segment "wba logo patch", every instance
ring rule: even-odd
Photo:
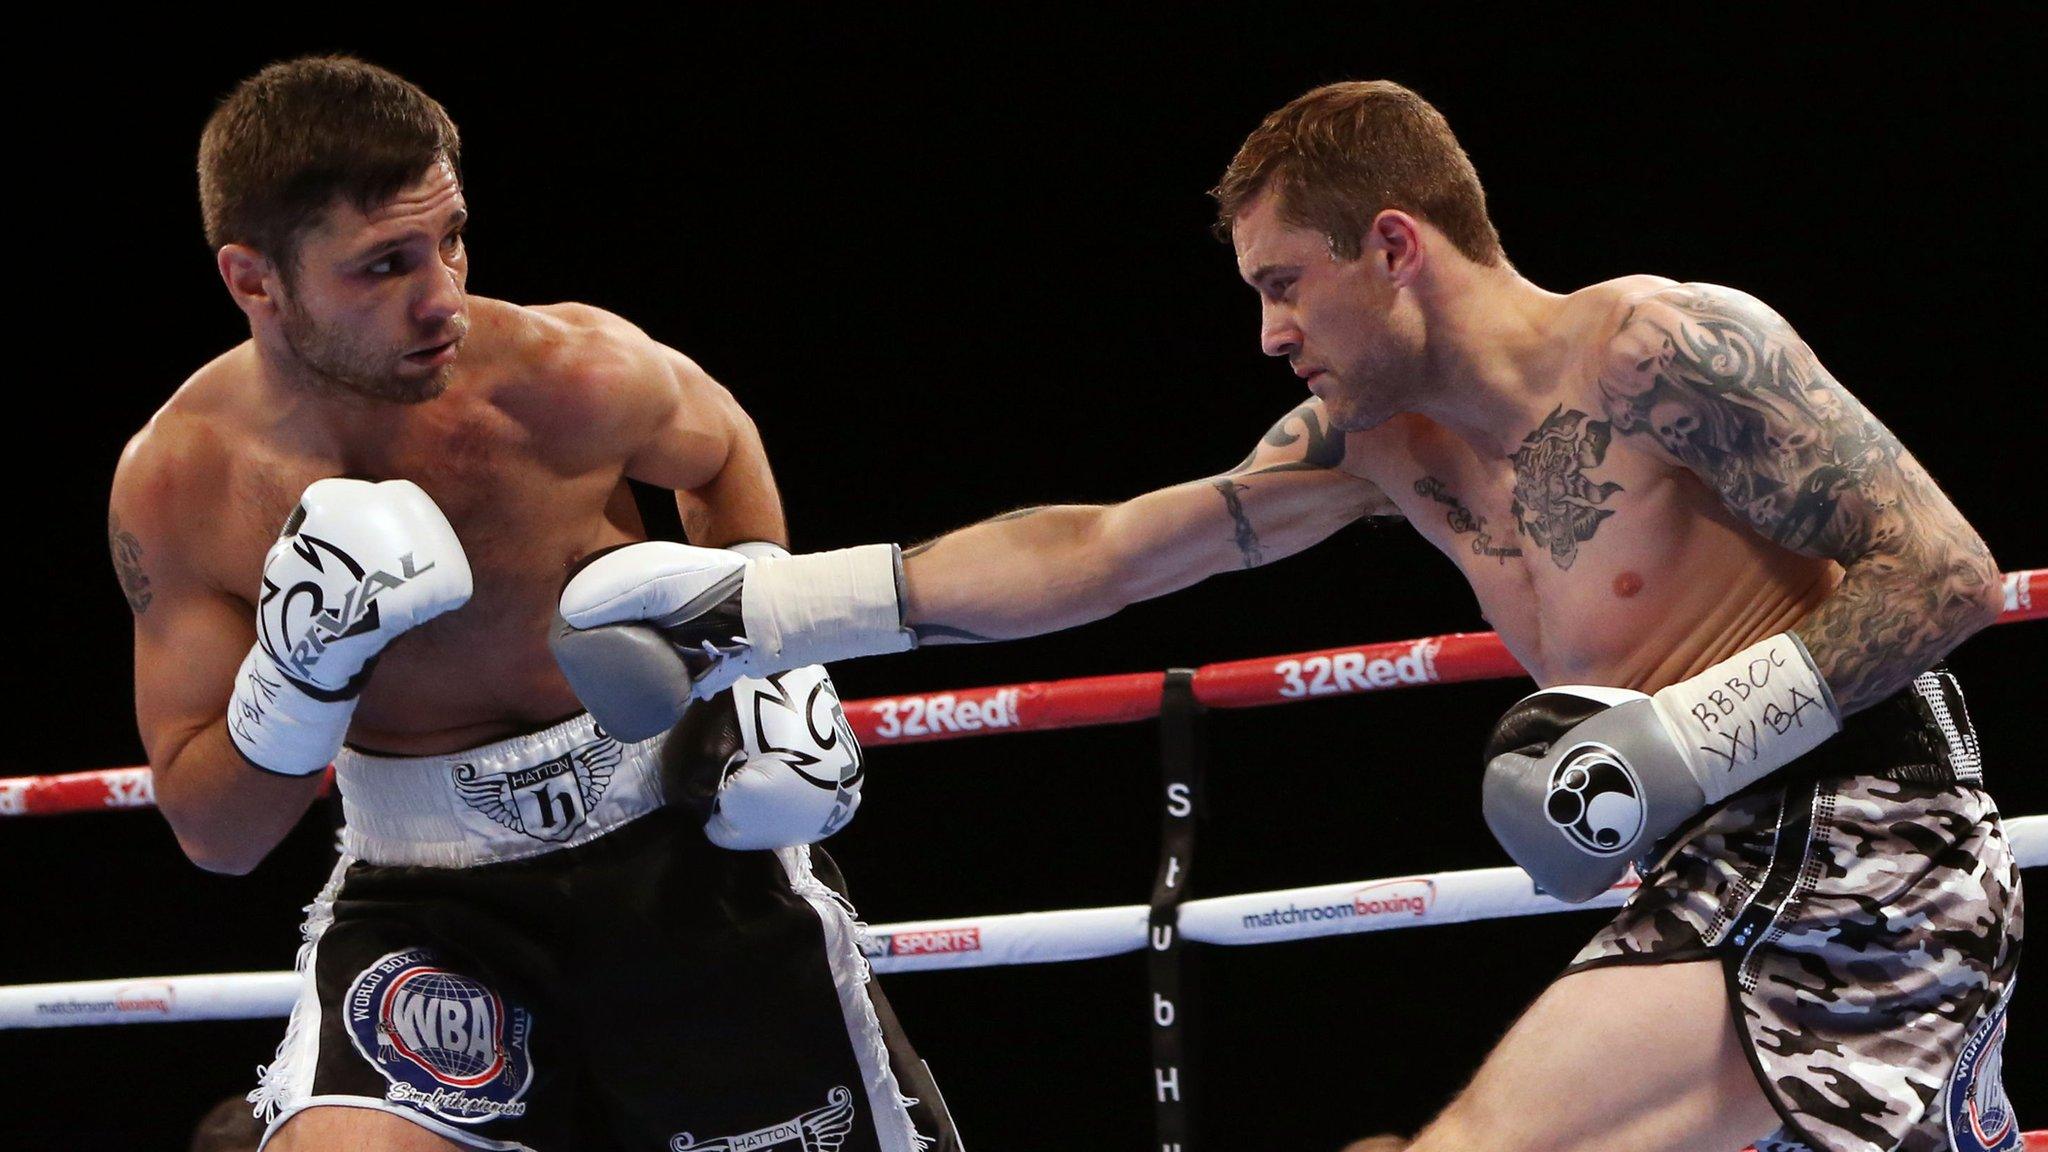
[[[354,1046],[390,1083],[384,1098],[456,1123],[473,1124],[525,1114],[524,1096],[534,1075],[529,1050],[531,1018],[526,1008],[509,1003],[482,982],[440,966],[431,950],[415,948],[387,954],[353,979],[343,1004],[344,1020]]]
[[[1948,1084],[1945,1105],[1951,1147],[1957,1152],[2019,1152],[2025,1142],[2002,1081],[2002,1050],[2013,983],[2009,983],[1996,1007],[1986,1015],[1965,1045]]]

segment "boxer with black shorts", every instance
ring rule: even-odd
[[[1781,316],[1737,290],[1635,275],[1556,295],[1528,282],[1506,260],[1475,171],[1439,112],[1405,87],[1369,81],[1320,87],[1273,113],[1245,142],[1214,193],[1243,278],[1261,297],[1263,351],[1287,359],[1310,393],[1232,470],[1113,505],[1026,508],[902,552],[839,552],[837,583],[781,559],[712,569],[640,547],[624,548],[566,587],[565,620],[592,631],[644,618],[675,646],[676,675],[707,685],[775,670],[784,659],[837,659],[905,646],[1017,638],[1077,625],[1220,573],[1279,561],[1361,518],[1405,519],[1457,564],[1505,644],[1543,687],[1502,717],[1485,756],[1483,811],[1497,838],[1545,891],[1583,901],[1641,864],[1642,889],[1518,1023],[1414,1149],[1781,1149],[2013,1149],[2021,1138],[1999,1080],[1999,1048],[2023,931],[2019,873],[1991,799],[1958,684],[1936,663],[2000,611],[1999,573],[1984,543],[1895,436],[1836,381]],[[654,701],[607,684],[603,698],[660,716]],[[713,595],[711,574],[738,588],[730,601]]]
[[[305,984],[277,1058],[251,1097],[272,1149],[836,1148],[899,1152],[959,1146],[941,1102],[863,964],[843,883],[815,842],[844,825],[859,803],[862,759],[821,666],[728,682],[673,731],[613,735],[585,714],[548,648],[563,580],[593,555],[647,538],[656,509],[739,560],[783,555],[784,519],[763,448],[746,412],[698,366],[613,315],[575,304],[529,307],[469,296],[457,130],[439,105],[401,78],[352,58],[305,58],[269,67],[234,90],[208,122],[199,155],[202,210],[219,271],[252,336],[196,372],[127,446],[115,476],[108,533],[135,619],[137,710],[161,809],[190,858],[211,871],[246,873],[300,820],[331,761],[346,813],[341,862],[309,913],[299,965]],[[629,481],[664,492],[643,516]]]

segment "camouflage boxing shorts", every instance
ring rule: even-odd
[[[1710,813],[1666,850],[1620,913],[1576,957],[1568,973],[1606,965],[1720,958],[1749,1060],[1784,1125],[1757,1152],[1897,1150],[1919,1152],[2019,1149],[2022,1136],[2000,1082],[1999,1052],[2023,932],[2021,877],[1991,797],[1983,790],[1976,743],[1954,677],[1937,668],[1892,699],[1850,718],[1842,735],[1801,761],[1798,778],[1742,794]]]

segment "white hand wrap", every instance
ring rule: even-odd
[[[869,655],[906,651],[915,645],[913,633],[903,625],[899,594],[900,554],[894,545],[869,545],[819,553],[754,559],[748,567],[742,605],[747,637],[755,650],[747,661],[751,675]]]
[[[560,600],[561,625],[550,642],[558,664],[583,704],[606,729],[623,740],[647,739],[681,720],[691,700],[708,700],[746,676],[761,677],[825,661],[909,649],[915,638],[901,622],[898,551],[893,545],[875,545],[792,557],[776,545],[752,541],[727,549],[708,549],[670,542],[644,542],[624,546],[587,561],[566,584]]]
[[[1660,717],[1710,804],[1723,800],[1795,760],[1840,731],[1841,719],[1832,695],[1799,637],[1789,632],[1771,636],[1695,676],[1662,689],[1652,697]]]

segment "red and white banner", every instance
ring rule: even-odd
[[[1494,632],[1451,634],[1211,664],[1196,669],[1193,687],[1198,700],[1211,708],[1246,708],[1436,684],[1510,678],[1526,674]],[[1159,715],[1164,673],[1148,672],[950,690],[846,702],[845,709],[859,740],[868,745],[938,741],[1007,732],[1038,731],[1139,721]],[[0,779],[0,816],[40,815],[154,806],[148,769],[138,767]],[[2017,571],[2004,577],[2002,624],[2048,617],[2048,569]]]

